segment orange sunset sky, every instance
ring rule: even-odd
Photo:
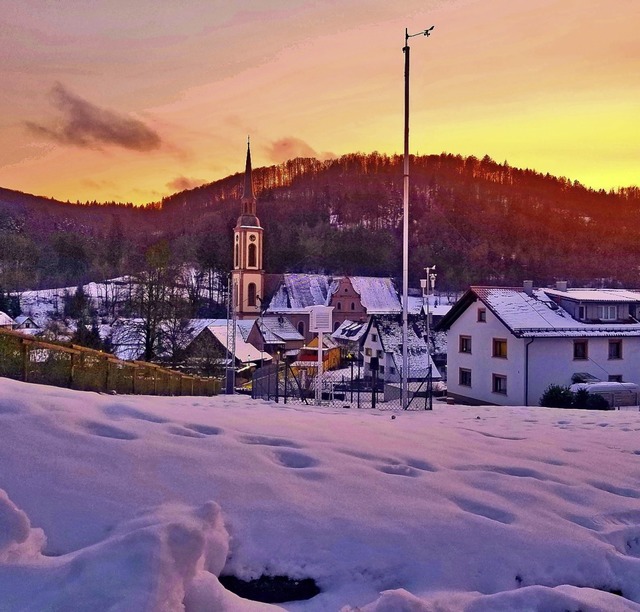
[[[247,133],[251,135],[254,167],[274,164],[299,155],[324,158],[357,151],[402,152],[404,29],[415,32],[435,24],[433,37],[411,39],[411,152],[491,156],[494,160],[564,176],[595,188],[612,188],[640,183],[640,0],[305,0],[100,0],[0,0],[0,186],[60,199],[149,202],[185,188],[212,181],[243,169]]]

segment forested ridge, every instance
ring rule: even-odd
[[[439,287],[461,290],[470,284],[519,285],[526,277],[541,286],[561,277],[575,285],[640,287],[640,189],[634,186],[609,192],[592,190],[563,178],[515,168],[490,160],[446,154],[411,157],[410,284],[418,286],[424,266],[437,264]],[[232,229],[238,216],[243,174],[237,174],[143,207],[111,203],[63,203],[0,188],[0,287],[10,290],[68,285],[134,272],[145,266],[145,254],[153,245],[166,244],[174,264],[192,263],[209,270],[230,270]],[[402,156],[357,153],[326,161],[299,158],[276,166],[255,169],[253,175],[260,221],[265,229],[265,266],[268,273],[291,271],[400,276],[401,272]]]

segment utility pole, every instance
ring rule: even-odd
[[[431,33],[435,26],[431,27],[416,34],[408,35],[408,29],[405,29],[405,44],[403,51],[405,55],[404,70],[404,160],[403,183],[403,298],[402,309],[403,313],[402,320],[402,365],[401,392],[402,408],[406,410],[409,403],[408,390],[408,259],[409,217],[409,89],[410,55],[409,38],[421,35],[428,37]]]

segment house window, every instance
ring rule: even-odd
[[[622,340],[610,340],[608,346],[608,359],[612,360],[615,359],[622,359]]]
[[[573,344],[573,360],[588,360],[588,340],[575,340]]]
[[[464,386],[471,387],[471,370],[463,368],[459,368],[459,385]]]
[[[578,309],[578,319],[582,321],[586,319],[586,306],[582,305],[580,305]]]
[[[355,302],[351,302],[351,303],[350,307],[353,312],[355,309]]]
[[[377,357],[380,359],[382,359],[384,355],[382,350],[378,350],[377,353]]]
[[[377,342],[378,339],[377,334],[372,334],[371,336],[372,342]]]
[[[391,366],[390,366],[389,370],[391,375],[395,375],[396,374],[396,370],[395,367]]]
[[[501,339],[493,338],[493,357],[506,358],[507,356],[507,339]]]
[[[471,353],[471,340],[472,340],[470,336],[465,336],[461,335],[459,338],[459,353]]]
[[[608,377],[608,381],[611,382],[623,382],[623,376],[621,375],[609,375]]]
[[[365,347],[365,355],[371,357],[372,355],[372,349],[367,347],[366,349]]]
[[[256,245],[252,243],[248,247],[248,267],[253,267],[253,268],[257,267],[257,249]]]
[[[486,322],[486,309],[484,308],[478,308],[477,313],[477,321],[480,322]]]
[[[617,320],[617,306],[613,305],[600,305],[599,308],[599,318],[602,320]]]
[[[249,283],[248,288],[248,293],[247,302],[248,306],[256,307],[256,284],[254,283]]]
[[[333,331],[336,332],[340,325],[340,323],[339,321],[335,321],[333,325]]]
[[[341,302],[337,302],[336,307],[337,310],[341,310],[342,306]]]
[[[493,374],[492,377],[492,388],[493,392],[505,395],[507,394],[507,378],[505,375]]]
[[[300,334],[300,335],[304,336],[305,334],[305,325],[303,321],[300,321],[297,326],[297,329]]]
[[[385,372],[385,368],[382,364],[381,366],[380,364],[379,369],[380,374],[384,374]]]
[[[239,266],[239,245],[236,243],[235,247],[234,264],[237,269]]]

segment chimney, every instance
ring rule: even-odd
[[[524,280],[523,283],[523,290],[526,295],[531,296],[533,295],[533,281],[531,280]]]
[[[560,291],[565,292],[567,291],[568,283],[566,280],[564,281],[556,281],[556,290]]]

